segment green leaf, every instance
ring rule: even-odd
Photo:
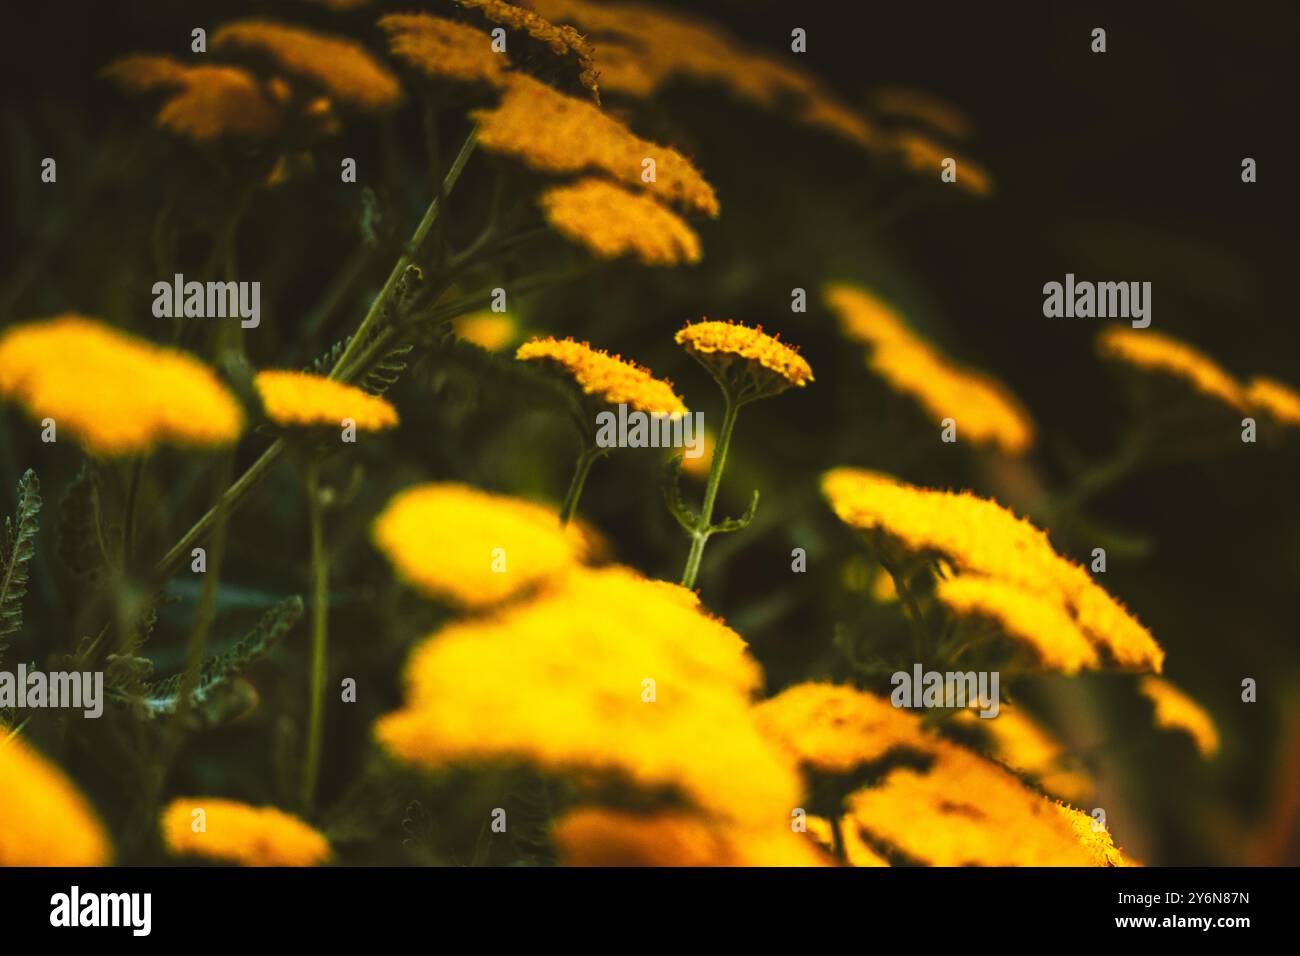
[[[98,471],[91,462],[84,462],[76,477],[64,492],[59,505],[60,516],[57,543],[57,551],[60,559],[74,579],[93,588],[102,581],[109,564],[109,548],[104,535]]]
[[[710,533],[723,533],[741,530],[748,526],[754,518],[759,499],[759,491],[755,488],[749,505],[743,515],[739,518],[729,518],[715,524],[709,529]]]
[[[684,503],[680,488],[680,478],[683,461],[682,454],[672,456],[666,468],[664,494],[667,507],[688,535],[695,533],[698,518]]]
[[[6,649],[5,638],[18,632],[22,626],[22,600],[26,593],[28,577],[28,566],[35,553],[35,537],[39,528],[38,517],[42,502],[39,492],[39,483],[33,471],[28,468],[17,485],[18,504],[15,519],[5,519],[3,540],[0,540],[0,653]]]
[[[406,356],[413,350],[410,344],[397,347],[384,354],[371,368],[358,386],[373,395],[383,395],[398,379],[407,367]],[[350,344],[352,337],[350,336],[335,344],[327,354],[315,360],[310,367],[303,371],[327,377],[337,364],[339,359]]]

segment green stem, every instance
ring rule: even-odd
[[[399,258],[381,290],[328,377],[336,379],[342,378],[357,350],[361,348],[367,336],[385,315],[386,309],[406,270],[420,250],[434,224],[437,220],[445,198],[452,191],[477,143],[476,127],[470,131],[443,181],[439,193],[432,199],[415,231],[407,248]]]
[[[146,459],[143,453],[136,456],[132,462],[125,503],[123,522],[123,545],[124,565],[129,567],[134,553],[136,519],[139,495]]]
[[[740,405],[728,393],[723,422],[714,451],[707,482],[703,504],[696,527],[692,535],[691,547],[681,581],[682,586],[693,589],[697,578],[704,548],[711,533],[711,522],[714,505],[717,495]]]
[[[323,509],[319,480],[320,464],[318,458],[308,465],[305,484],[308,503],[311,550],[311,568],[313,587],[312,618],[312,647],[310,677],[308,733],[301,797],[304,812],[310,816],[313,809],[319,775],[324,723],[324,702],[328,672],[328,562],[324,540]]]
[[[575,512],[587,477],[593,464],[604,455],[605,450],[590,444],[585,444],[578,457],[572,479],[563,502],[560,512],[560,524],[565,527]]]

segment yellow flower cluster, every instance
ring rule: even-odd
[[[119,59],[105,69],[103,74],[126,90],[136,93],[164,90],[173,91],[155,118],[159,127],[199,143],[207,143],[223,138],[263,139],[273,135],[280,126],[280,113],[252,75],[240,68],[229,66],[189,66],[169,56],[138,54]]]
[[[717,825],[696,814],[666,811],[643,815],[588,806],[570,812],[556,822],[553,836],[563,862],[571,866],[697,867],[702,866],[819,866],[828,863],[809,842],[798,838],[788,826],[778,825],[761,837],[750,830],[741,834]]]
[[[222,797],[177,797],[162,811],[160,824],[165,847],[174,855],[195,856],[253,867],[290,867],[313,866],[325,863],[331,855],[330,845],[323,835],[298,818],[273,807],[258,807]]]
[[[508,314],[484,310],[458,317],[452,321],[453,330],[459,338],[491,352],[501,351],[515,341],[518,332],[515,322]]]
[[[957,714],[954,719],[969,730],[985,738],[988,753],[1019,773],[1034,778],[1044,790],[1067,800],[1084,805],[1095,790],[1094,782],[1086,772],[1069,765],[1064,745],[1036,721],[1021,710],[1002,702],[996,719],[980,719],[974,706]]]
[[[570,185],[553,188],[543,193],[540,200],[547,221],[570,240],[583,245],[598,258],[611,259],[630,254],[646,265],[665,266],[698,262],[701,256],[700,239],[684,220],[649,196],[636,194],[614,184],[599,179],[587,178]]]
[[[493,51],[491,39],[485,34],[467,25],[422,13],[389,14],[380,18],[378,25],[388,34],[390,50],[394,56],[430,77],[500,87],[504,85],[509,61],[504,54]]]
[[[359,388],[318,375],[293,371],[269,370],[256,374],[254,383],[269,419],[280,426],[339,426],[344,419],[351,419],[360,431],[378,431],[398,425],[398,413],[394,406],[384,399],[366,392]]]
[[[906,167],[919,174],[939,177],[944,159],[951,158],[956,162],[956,184],[977,196],[986,197],[993,192],[993,182],[989,173],[977,163],[938,143],[925,134],[915,131],[900,131],[889,138],[890,147],[900,155]]]
[[[550,578],[569,572],[581,557],[581,537],[560,527],[554,511],[533,503],[456,484],[427,484],[411,487],[395,495],[375,521],[371,532],[378,548],[387,556],[403,579],[423,592],[468,608],[484,608],[503,601]]]
[[[936,421],[951,418],[957,422],[959,436],[976,444],[992,444],[1008,454],[1021,454],[1033,444],[1035,432],[1032,422],[1013,396],[1002,385],[989,377],[953,364],[935,348],[913,333],[891,307],[859,287],[840,283],[828,285],[825,294],[847,337],[873,346],[868,366],[899,392],[914,397]]]
[[[680,203],[714,217],[720,207],[712,187],[685,157],[676,151],[639,138],[618,121],[590,103],[564,95],[529,76],[517,73],[509,76],[501,102],[495,109],[475,111],[471,115],[479,124],[478,141],[485,149],[510,155],[541,172],[568,174],[599,170],[624,183],[644,189],[667,200]],[[647,158],[655,162],[655,180],[649,183],[642,180]]]
[[[968,494],[917,488],[880,473],[841,467],[824,475],[822,489],[839,519],[863,532],[880,532],[909,552],[941,556],[961,573],[995,579],[1034,598],[1057,605],[1067,613],[1095,651],[1108,655],[1119,667],[1160,671],[1164,654],[1150,633],[1080,567],[1057,554],[1043,531],[992,501]],[[1029,640],[1020,630],[1042,612],[1029,600],[1009,607],[1001,592],[975,586],[976,599],[969,586],[955,599],[983,611],[992,609],[999,620],[1017,622],[1009,637]],[[1069,672],[1090,664],[1072,632],[1037,633],[1032,646],[1049,656],[1042,663]]]
[[[971,123],[965,115],[949,104],[925,92],[903,87],[889,86],[876,89],[873,93],[872,100],[876,110],[881,114],[910,121],[917,121],[939,132],[957,139],[967,139],[971,133]]]
[[[1246,399],[1252,407],[1264,410],[1278,422],[1290,426],[1300,426],[1300,394],[1283,384],[1271,379],[1256,377],[1250,382],[1246,392]]]
[[[538,362],[557,368],[573,379],[585,394],[612,405],[625,403],[634,409],[653,415],[681,416],[687,413],[687,408],[673,390],[671,383],[654,377],[648,370],[622,358],[569,339],[560,340],[548,337],[531,339],[517,349],[516,360]]]
[[[211,38],[211,48],[218,52],[247,54],[266,58],[277,68],[305,79],[342,103],[366,111],[384,110],[401,102],[401,90],[396,78],[359,44],[352,40],[320,34],[307,29],[253,17],[221,26]]]
[[[1155,721],[1158,726],[1166,729],[1184,732],[1190,736],[1203,757],[1210,757],[1217,753],[1220,747],[1219,735],[1214,720],[1202,706],[1166,680],[1152,676],[1146,676],[1140,681],[1139,691],[1152,702],[1155,708]]]
[[[925,771],[903,764],[890,769],[878,783],[859,789],[845,799],[846,813],[840,822],[846,848],[870,866],[884,862],[870,845],[884,845],[908,860],[937,865],[1016,865],[1065,866],[1108,865],[1121,858],[1105,836],[1086,839],[1066,813],[1079,814],[1033,791],[1005,769],[925,730],[919,716],[851,688],[825,684],[797,685],[758,706],[760,727],[797,759],[811,780],[820,773],[846,775],[860,766],[909,751],[931,760]],[[826,844],[824,829],[813,835]],[[1101,848],[1108,848],[1113,857],[1107,860]]]
[[[1105,357],[1121,361],[1144,371],[1164,374],[1185,382],[1202,394],[1223,402],[1236,409],[1243,410],[1248,406],[1240,384],[1225,370],[1202,352],[1172,337],[1146,329],[1140,330],[1113,325],[1105,330],[1097,338],[1099,351]]]
[[[502,0],[455,0],[460,6],[477,10],[489,21],[520,31],[549,48],[554,55],[561,58],[572,57],[578,66],[578,83],[599,101],[597,80],[599,73],[595,66],[593,48],[581,34],[571,26],[554,24],[535,12]]]
[[[91,453],[107,456],[136,454],[164,442],[190,446],[228,446],[239,437],[245,420],[239,405],[209,368],[185,353],[160,347],[120,332],[96,320],[70,314],[14,327],[0,336],[0,394],[21,403],[37,422],[49,418],[78,437]]]
[[[512,607],[495,616],[448,626],[415,649],[406,669],[406,700],[403,709],[381,718],[374,731],[384,747],[400,759],[426,767],[524,762],[594,783],[605,777],[628,781],[651,793],[670,792],[718,825],[760,835],[788,825],[790,810],[798,805],[799,783],[794,769],[756,729],[749,701],[763,678],[737,633],[701,611],[695,594],[675,585],[647,580],[624,568],[577,572],[559,580],[536,600]]]
[[[710,321],[706,319],[685,326],[676,333],[675,341],[720,380],[729,382],[733,390],[745,401],[777,394],[792,386],[803,387],[813,380],[812,370],[796,349],[763,332],[761,327],[753,328],[729,321]]]
[[[59,769],[32,750],[17,737],[0,733],[0,867],[34,867],[57,866],[80,867],[108,865],[112,854],[110,843],[100,821],[84,797]]]

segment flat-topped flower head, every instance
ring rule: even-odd
[[[713,188],[686,158],[673,149],[642,139],[617,120],[589,102],[569,97],[522,73],[510,74],[501,102],[493,109],[472,112],[472,117],[479,125],[478,142],[484,149],[512,156],[539,172],[573,174],[596,170],[666,201],[677,203],[716,217],[720,208]],[[643,178],[650,168],[646,161],[654,161],[654,181]]]
[[[838,517],[849,526],[872,535],[876,544],[906,554],[944,558],[958,573],[992,578],[1065,609],[1093,648],[1120,668],[1160,671],[1164,655],[1154,638],[1123,606],[1098,585],[1084,569],[1056,553],[1044,532],[995,502],[975,495],[915,487],[878,472],[839,467],[823,476],[822,490]],[[977,606],[1002,620],[1013,638],[1023,641],[1023,621],[1032,611],[1047,613],[1037,604],[1012,606],[1004,588],[995,597],[987,585],[965,584],[948,595],[963,608]],[[1058,631],[1049,646],[1047,636],[1036,637],[1034,647],[1066,670],[1088,665],[1086,656],[1068,632]]]
[[[422,13],[396,13],[382,16],[377,24],[388,34],[390,50],[394,56],[430,78],[482,84],[498,88],[504,85],[510,61],[505,54],[492,50],[492,38],[468,25]]]
[[[112,854],[111,845],[100,821],[87,800],[59,769],[0,725],[0,867],[86,867],[108,865]]]
[[[176,797],[162,812],[160,822],[164,844],[170,853],[180,856],[194,856],[251,867],[298,867],[322,865],[331,857],[331,848],[325,836],[297,817],[270,806],[258,807],[219,796]],[[203,827],[195,827],[198,819],[203,821]]]
[[[254,17],[221,26],[211,38],[211,48],[222,53],[243,53],[263,58],[279,69],[308,81],[340,103],[363,111],[379,111],[396,106],[401,100],[401,90],[396,78],[361,45],[349,39],[320,34],[310,30]]]
[[[93,455],[120,456],[144,452],[162,443],[193,447],[225,447],[236,441],[243,429],[244,415],[238,403],[210,368],[182,351],[160,347],[83,316],[68,314],[15,327],[0,335],[0,394],[22,405],[36,422],[52,419],[56,428],[74,435]]]
[[[634,193],[605,180],[589,178],[570,185],[553,188],[543,193],[539,199],[547,221],[568,239],[585,247],[598,258],[611,259],[631,255],[646,265],[667,266],[698,262],[701,256],[700,239],[683,219],[647,195]]]
[[[1136,329],[1117,326],[1106,329],[1097,338],[1098,349],[1103,356],[1122,362],[1142,372],[1162,375],[1191,386],[1196,392],[1240,410],[1248,409],[1248,402],[1241,386],[1234,377],[1202,352],[1175,338],[1147,329]]]
[[[1281,424],[1291,426],[1300,426],[1300,393],[1282,383],[1266,378],[1256,377],[1249,383],[1246,393],[1246,399],[1251,407],[1261,409]]]
[[[393,496],[372,527],[373,540],[405,581],[426,594],[468,609],[487,608],[574,569],[583,555],[581,538],[560,528],[553,510],[526,500],[490,493],[460,484],[436,483],[413,486]]]
[[[574,572],[547,588],[537,599],[512,606],[499,614],[450,625],[417,647],[407,666],[405,706],[377,722],[375,736],[394,757],[428,768],[526,763],[591,782],[607,776],[652,793],[674,792],[689,807],[738,825],[786,820],[800,797],[795,769],[755,728],[749,699],[763,679],[738,634],[694,607],[685,589],[646,580],[624,568]]]
[[[576,83],[599,103],[598,72],[595,63],[593,47],[582,34],[571,26],[553,24],[537,12],[503,0],[455,0],[460,6],[477,11],[488,21],[522,33],[549,51],[551,55],[569,63],[576,74]]]
[[[802,387],[813,380],[812,370],[796,349],[763,332],[761,327],[753,328],[735,322],[702,320],[685,326],[676,333],[675,341],[684,348],[711,373],[727,393],[740,403],[776,395],[793,386]]]
[[[559,370],[573,379],[584,394],[604,403],[613,405],[626,404],[633,409],[652,415],[680,416],[687,413],[687,408],[673,390],[671,383],[654,377],[648,370],[620,357],[567,338],[562,340],[548,337],[530,340],[519,347],[515,359],[530,362],[537,362]]]
[[[845,336],[873,347],[867,365],[896,391],[914,398],[935,421],[953,418],[962,439],[978,445],[993,445],[1008,454],[1019,455],[1031,447],[1035,438],[1035,426],[1014,396],[999,382],[982,373],[955,365],[925,340],[916,335],[893,308],[866,290],[844,283],[834,283],[826,288],[826,299],[836,313]]]
[[[283,370],[268,370],[256,374],[254,382],[269,420],[282,427],[339,427],[345,418],[352,420],[360,431],[378,431],[394,427],[399,421],[396,408],[386,400],[356,387],[315,374]]]
[[[142,93],[163,90],[172,93],[157,114],[156,123],[161,128],[197,143],[209,143],[220,139],[261,140],[271,136],[280,128],[281,117],[277,107],[250,73],[234,66],[189,66],[169,56],[138,54],[119,59],[105,68],[104,75],[129,92]]]
[[[1209,757],[1218,752],[1220,745],[1218,730],[1212,717],[1201,705],[1166,680],[1152,676],[1146,676],[1139,683],[1139,691],[1152,702],[1155,708],[1155,720],[1158,727],[1183,732],[1190,736],[1203,757]]]

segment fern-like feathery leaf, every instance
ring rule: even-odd
[[[39,492],[39,483],[33,471],[29,468],[19,480],[17,488],[18,501],[15,519],[5,519],[3,539],[0,543],[0,653],[6,649],[5,638],[17,633],[22,625],[22,600],[26,593],[28,578],[28,566],[35,553],[35,539],[39,526],[38,517],[42,502]]]

